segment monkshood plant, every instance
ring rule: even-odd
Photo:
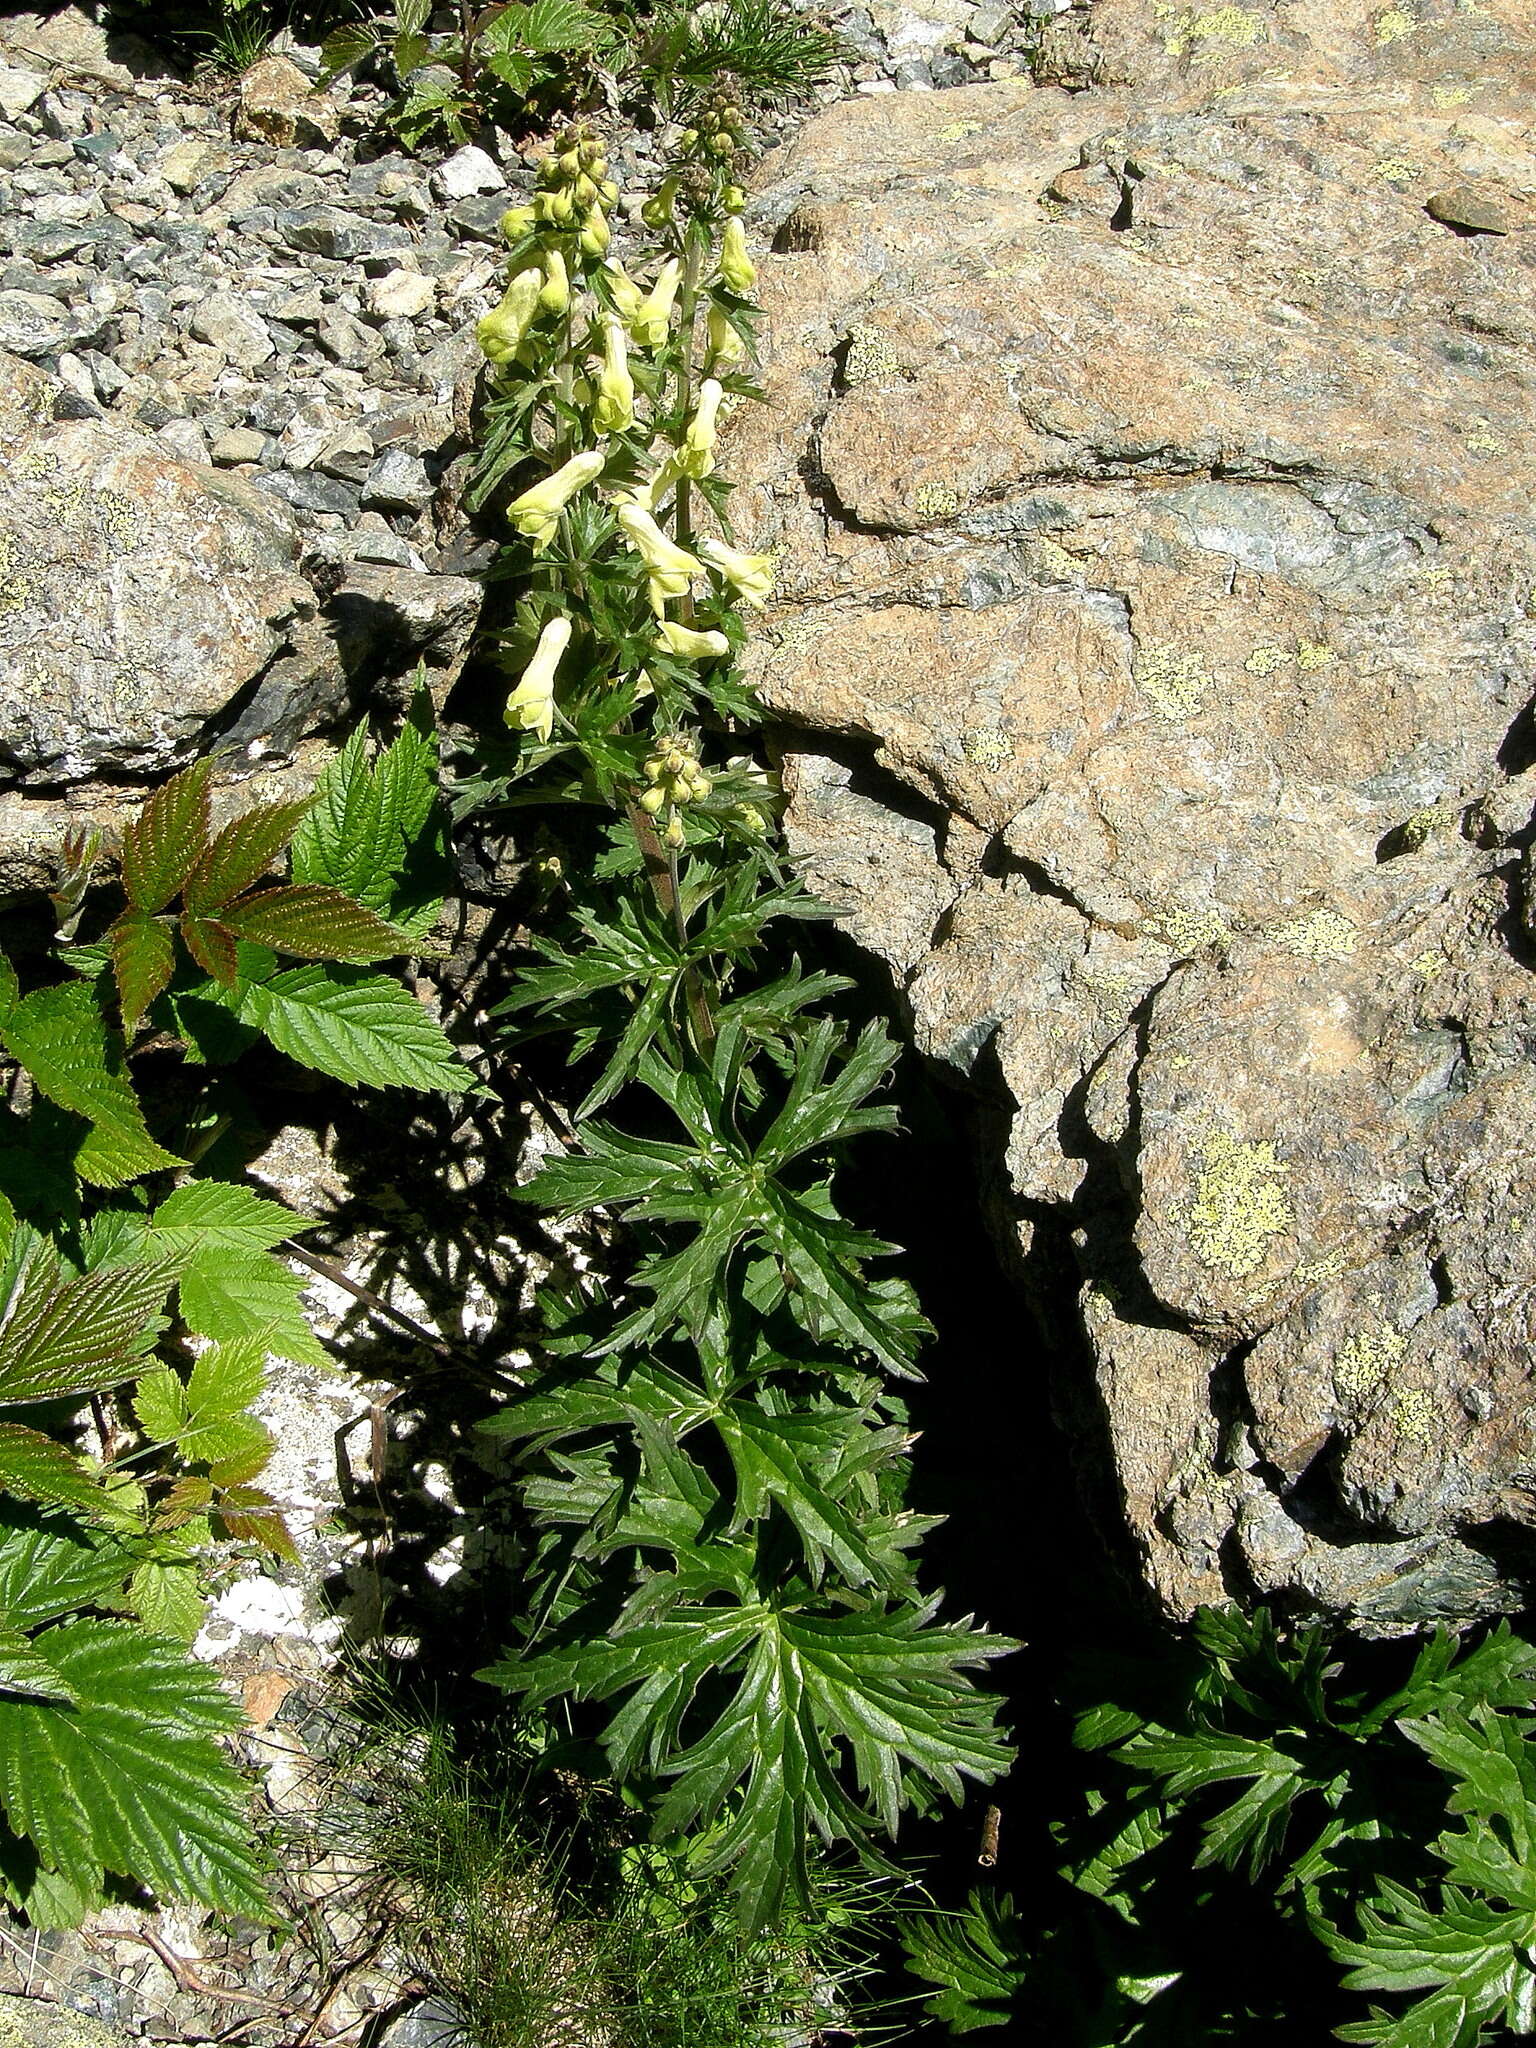
[[[360,731],[304,801],[259,805],[215,830],[207,760],[171,779],[126,827],[113,884],[92,885],[105,851],[98,837],[76,835],[55,900],[63,935],[46,961],[20,969],[0,959],[0,1584],[0,1895],[36,1926],[71,1924],[108,1897],[173,1899],[270,1919],[264,1867],[248,1821],[248,1786],[221,1746],[244,1718],[208,1667],[192,1658],[216,1559],[238,1546],[293,1559],[294,1542],[262,1477],[274,1440],[255,1412],[269,1354],[317,1364],[326,1360],[301,1308],[301,1282],[275,1252],[309,1220],[215,1170],[209,1145],[222,1124],[216,1071],[261,1038],[304,1065],[349,1084],[463,1091],[473,1078],[409,989],[371,964],[418,951],[436,912],[433,850],[441,837],[434,739],[423,714],[374,762]],[[81,943],[79,925],[95,917],[100,937]]]
[[[522,1494],[538,1535],[512,1647],[486,1674],[535,1710],[559,1705],[597,1733],[612,1775],[650,1803],[655,1838],[682,1846],[699,1872],[729,1869],[749,1927],[804,1898],[810,1837],[851,1843],[878,1867],[902,1812],[997,1777],[1011,1755],[971,1674],[1014,1645],[940,1613],[911,1556],[929,1521],[902,1504],[910,1433],[894,1383],[914,1377],[927,1324],[886,1243],[840,1213],[835,1171],[849,1143],[896,1121],[876,1098],[895,1056],[881,1027],[851,1033],[832,1008],[845,983],[770,941],[817,911],[774,848],[775,788],[749,746],[760,712],[735,658],[771,586],[771,563],[734,534],[716,440],[730,409],[761,397],[751,375],[755,271],[742,223],[743,98],[736,82],[715,75],[684,96],[670,166],[642,215],[649,246],[618,262],[608,222],[619,196],[599,137],[585,125],[565,130],[541,167],[534,201],[507,214],[507,290],[478,328],[491,386],[473,503],[512,529],[498,566],[516,601],[505,643],[509,739],[489,740],[459,794],[460,811],[527,806],[544,838],[547,915],[505,1013],[515,1032],[568,1032],[580,1090],[573,1145],[547,1161],[523,1192],[553,1217],[622,1219],[617,1276],[546,1289],[544,1364],[492,1427],[524,1447]]]

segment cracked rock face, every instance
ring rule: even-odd
[[[1530,1064],[1536,1013],[1520,873],[1533,804],[1529,708],[1536,685],[1536,441],[1529,402],[1536,321],[1536,164],[1520,109],[1530,67],[1500,9],[1418,8],[1409,32],[1382,35],[1378,8],[1300,9],[1255,7],[1253,41],[1202,49],[1197,17],[1105,3],[1093,16],[1109,75],[1148,83],[1074,94],[1010,83],[838,108],[767,163],[755,206],[779,253],[764,266],[768,399],[733,429],[741,536],[779,549],[780,599],[755,652],[757,686],[787,728],[788,829],[806,875],[899,981],[917,1046],[968,1079],[1000,1127],[998,1212],[1027,1251],[1041,1230],[1076,1247],[1080,1322],[1127,1526],[1149,1586],[1169,1611],[1253,1591],[1389,1628],[1510,1605],[1536,1556],[1536,1434],[1528,1379],[1536,1276]],[[1510,231],[1476,234],[1426,210],[1433,194],[1472,187]]]

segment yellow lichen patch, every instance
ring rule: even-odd
[[[1201,1144],[1194,1199],[1183,1220],[1190,1246],[1202,1264],[1240,1279],[1263,1265],[1273,1239],[1286,1233],[1294,1224],[1294,1213],[1282,1183],[1286,1168],[1276,1157],[1272,1143],[1243,1141],[1222,1130],[1212,1131]]]
[[[878,328],[865,324],[856,324],[849,329],[848,346],[843,371],[843,384],[851,387],[901,373],[902,366],[885,335]]]
[[[1299,957],[1317,961],[1346,959],[1353,955],[1358,941],[1358,931],[1355,925],[1339,911],[1325,906],[1292,919],[1274,929],[1270,936],[1287,951]]]
[[[1464,444],[1470,452],[1489,455],[1504,452],[1508,444],[1502,437],[1490,431],[1490,424],[1486,416],[1470,416],[1467,424],[1472,430],[1465,435]]]
[[[1386,46],[1415,32],[1421,24],[1411,15],[1401,8],[1390,8],[1375,18],[1373,26],[1375,44],[1379,46]]]
[[[1423,1446],[1432,1446],[1435,1441],[1435,1407],[1431,1396],[1422,1388],[1396,1390],[1391,1397],[1387,1412],[1399,1436],[1406,1441]]]
[[[1000,726],[973,729],[962,735],[960,742],[961,751],[967,760],[986,770],[995,771],[1003,767],[1015,754],[1014,742]]]
[[[1414,160],[1399,156],[1385,158],[1377,162],[1374,167],[1375,174],[1387,181],[1396,184],[1408,184],[1420,175],[1420,167]]]
[[[1164,49],[1171,55],[1195,54],[1211,62],[1219,53],[1210,46],[1223,44],[1237,48],[1251,47],[1265,37],[1265,23],[1260,15],[1233,4],[1207,10],[1186,9],[1178,23],[1164,38]]]
[[[1026,558],[1031,569],[1038,573],[1057,580],[1080,584],[1083,579],[1083,568],[1081,563],[1061,545],[1048,539],[1041,539],[1026,544]]]
[[[1185,717],[1197,710],[1213,679],[1199,650],[1168,645],[1143,647],[1138,651],[1133,671],[1136,684],[1162,715],[1171,718]]]
[[[1339,1278],[1345,1270],[1346,1262],[1342,1247],[1336,1246],[1319,1259],[1298,1265],[1293,1276],[1297,1283],[1309,1287],[1321,1286]]]
[[[1415,957],[1409,964],[1409,971],[1419,978],[1427,982],[1437,978],[1445,969],[1446,963],[1443,955],[1433,950],[1426,950]]]
[[[983,123],[971,120],[956,120],[938,131],[937,139],[942,142],[955,142],[982,131]]]
[[[1245,659],[1244,667],[1247,672],[1261,677],[1266,676],[1291,663],[1295,657],[1290,651],[1278,645],[1266,644],[1255,647]]]
[[[950,486],[929,482],[918,485],[913,497],[914,508],[918,515],[926,519],[941,520],[953,517],[960,509],[960,497]]]
[[[1184,905],[1174,904],[1154,913],[1148,918],[1147,935],[1168,945],[1180,956],[1187,957],[1228,941],[1231,932],[1219,915],[1211,909],[1198,910]]]
[[[1471,89],[1465,86],[1439,85],[1431,89],[1431,100],[1436,107],[1446,109],[1467,104],[1473,97]]]
[[[1304,671],[1322,668],[1332,663],[1336,658],[1333,650],[1325,644],[1298,640],[1296,658],[1298,668]]]
[[[1358,1332],[1346,1340],[1335,1355],[1333,1373],[1335,1387],[1342,1398],[1352,1402],[1361,1402],[1371,1397],[1388,1381],[1394,1367],[1401,1363],[1408,1350],[1406,1338],[1391,1325],[1381,1324],[1373,1329]]]

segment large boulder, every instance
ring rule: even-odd
[[[106,777],[150,780],[213,746],[251,762],[281,754],[423,660],[440,695],[458,674],[477,624],[480,587],[470,579],[355,563],[308,565],[289,509],[245,480],[173,459],[162,442],[103,417],[73,417],[73,394],[47,372],[0,352],[0,442],[8,456],[0,476],[0,780],[44,790]]]
[[[897,978],[916,1044],[974,1088],[997,1128],[995,1210],[1038,1271],[1070,1240],[1082,1294],[1074,1315],[1143,1575],[1169,1611],[1253,1589],[1388,1627],[1509,1604],[1536,1555],[1536,1439],[1527,1384],[1536,1282],[1531,1060],[1536,1002],[1519,902],[1536,668],[1536,458],[1530,349],[1536,337],[1536,164],[1524,120],[1534,56],[1511,32],[1517,7],[1417,7],[1406,32],[1375,7],[1298,8],[1153,9],[1106,0],[1093,17],[1110,89],[1071,93],[1014,82],[837,107],[767,163],[754,203],[777,253],[764,265],[767,405],[740,416],[731,455],[744,538],[778,549],[781,597],[756,648],[754,677],[785,731],[789,835],[805,871]]]

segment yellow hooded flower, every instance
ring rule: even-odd
[[[650,572],[650,593],[652,604],[657,607],[667,599],[685,596],[693,579],[705,575],[704,566],[697,558],[672,540],[659,528],[649,512],[632,501],[617,506],[617,519],[629,543],[644,560]]]
[[[747,252],[744,230],[740,217],[733,215],[727,221],[723,232],[719,274],[727,286],[739,295],[746,295],[757,281],[756,269]]]
[[[684,472],[676,456],[670,453],[659,465],[645,485],[635,487],[629,494],[631,501],[642,510],[654,514],[662,500]]]
[[[593,258],[600,258],[606,254],[611,238],[611,233],[601,206],[595,203],[590,206],[580,232],[579,241],[582,251]]]
[[[658,624],[658,641],[668,652],[690,659],[701,659],[729,654],[729,642],[725,634],[717,630],[697,631],[675,622],[662,620]]]
[[[571,458],[559,469],[512,501],[508,508],[509,515],[518,531],[533,539],[536,551],[541,552],[548,546],[557,529],[559,513],[574,494],[592,481],[601,473],[606,457],[601,451],[588,451]]]
[[[519,205],[508,209],[500,218],[500,231],[507,242],[511,245],[524,238],[533,227],[538,217],[536,209],[529,205]]]
[[[593,416],[595,430],[604,434],[626,431],[634,422],[634,385],[628,367],[622,323],[609,315],[604,321],[604,366],[598,382],[598,394]]]
[[[732,585],[745,603],[757,607],[765,605],[772,591],[770,556],[747,554],[716,540],[705,538],[698,543],[698,554]]]
[[[723,311],[711,305],[706,320],[708,350],[711,362],[728,366],[740,362],[745,354],[745,344]]]
[[[631,322],[643,304],[646,296],[644,290],[629,277],[618,261],[611,261],[604,266],[604,274],[615,305],[621,318],[627,323]]]
[[[476,331],[477,343],[491,364],[500,366],[512,360],[537,314],[543,279],[539,269],[530,268],[521,272],[511,280],[499,304],[479,321]]]
[[[627,316],[631,337],[638,346],[653,350],[661,346],[666,339],[680,277],[680,262],[673,257],[664,264],[653,287],[632,315]]]
[[[682,472],[691,478],[700,479],[710,474],[714,467],[714,451],[718,411],[724,390],[717,379],[708,378],[701,384],[695,411],[687,426],[678,460]]]
[[[554,677],[559,662],[571,638],[572,626],[569,618],[557,617],[545,623],[534,653],[506,705],[504,715],[506,723],[513,728],[535,732],[546,744],[552,736],[554,718]]]

